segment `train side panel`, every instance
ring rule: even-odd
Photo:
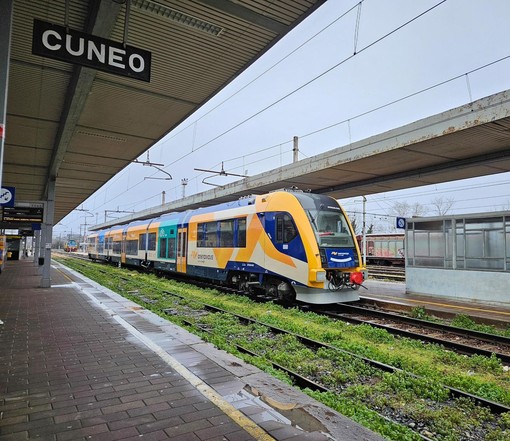
[[[87,253],[89,258],[92,259],[98,259],[97,248],[97,242],[99,234],[99,232],[93,232],[88,235],[87,240]]]
[[[291,190],[275,192],[260,196],[251,196],[240,200],[186,212],[165,214],[161,217],[114,227],[106,233],[102,232],[92,234],[89,241],[90,257],[99,256],[100,238],[103,237],[105,256],[113,262],[148,268],[161,272],[178,272],[192,277],[212,280],[246,291],[258,293],[289,302],[297,299],[305,302],[325,304],[359,299],[356,290],[362,282],[359,251],[348,219],[335,199]]]
[[[266,257],[266,264],[271,268],[275,268],[275,272],[290,280],[293,285],[300,285],[312,288],[323,288],[325,279],[317,281],[317,271],[321,267],[317,243],[310,227],[310,223],[298,201],[293,194],[284,192],[276,193],[269,194],[261,199],[260,209],[265,213],[265,236],[264,249]],[[267,203],[265,207],[261,204]]]
[[[381,265],[388,265],[403,266],[405,263],[405,252],[404,235],[399,233],[395,234],[387,233],[389,234],[370,234],[366,236],[367,246],[367,262],[372,264]]]
[[[106,235],[106,241],[108,250],[107,252],[108,260],[114,263],[119,263],[121,258],[122,238],[123,228],[113,227]]]
[[[253,254],[257,241],[257,232],[262,230],[253,204],[239,207],[227,208],[220,211],[200,212],[191,215],[188,225],[188,250],[187,273],[194,276],[210,278],[215,280],[226,281],[229,270],[243,271],[248,267],[263,266],[263,255],[259,249],[257,258]]]
[[[123,233],[123,250],[126,258],[122,259],[122,254],[121,257],[122,263],[135,266],[142,266],[141,264],[145,259],[145,250],[140,248],[140,237],[146,233],[149,221],[137,221],[130,223]]]
[[[154,268],[159,271],[170,272],[176,272],[177,242],[177,235],[179,219],[179,215],[174,217],[162,217],[157,228],[157,248],[156,255],[153,261]]]

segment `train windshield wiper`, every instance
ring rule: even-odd
[[[315,228],[316,231],[318,231],[318,226],[317,226],[315,217],[312,214],[310,210],[306,210],[309,217],[312,223]]]

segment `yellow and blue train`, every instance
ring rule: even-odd
[[[76,241],[71,239],[67,241],[66,241],[63,248],[65,252],[74,252],[78,251],[78,245]]]
[[[346,214],[336,200],[327,196],[292,190],[281,190],[262,195],[245,197],[236,201],[188,211],[164,214],[156,218],[136,221],[92,233],[88,238],[88,255],[90,259],[109,261],[120,265],[144,267],[156,272],[185,275],[195,279],[206,280],[245,291],[263,294],[288,303],[298,301],[314,304],[325,304],[358,300],[357,290],[364,280],[360,252],[353,229]]]

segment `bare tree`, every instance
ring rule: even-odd
[[[391,211],[393,212],[393,214],[399,217],[423,216],[427,214],[427,210],[425,206],[418,202],[411,204],[405,201],[398,201],[393,204]]]
[[[393,204],[393,205],[391,209],[392,213],[400,217],[406,217],[410,214],[411,208],[409,203],[405,201],[398,201]]]
[[[508,201],[506,203],[501,205],[499,208],[495,208],[494,211],[510,211],[510,200],[506,200]]]
[[[435,213],[439,216],[443,216],[447,214],[453,206],[455,202],[454,198],[452,197],[446,197],[438,196],[433,199],[430,204],[431,205],[433,206]]]
[[[418,202],[414,203],[411,207],[412,209],[411,216],[415,216],[417,217],[424,216],[426,215],[428,211],[425,205],[422,204]]]
[[[358,229],[362,228],[358,225],[356,214],[352,214],[348,216],[356,236],[358,234],[360,234],[358,230]]]

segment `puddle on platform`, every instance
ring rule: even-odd
[[[249,406],[255,406],[261,408],[260,412],[249,412],[248,416],[256,414],[258,420],[267,421],[275,421],[298,428],[306,432],[321,432],[328,437],[328,430],[318,419],[310,415],[296,403],[282,403],[267,396],[262,395],[258,390],[247,385],[244,389],[235,394],[233,394],[223,397],[239,410]]]
[[[144,307],[140,306],[129,306],[127,309],[134,311],[141,311],[145,309]]]

